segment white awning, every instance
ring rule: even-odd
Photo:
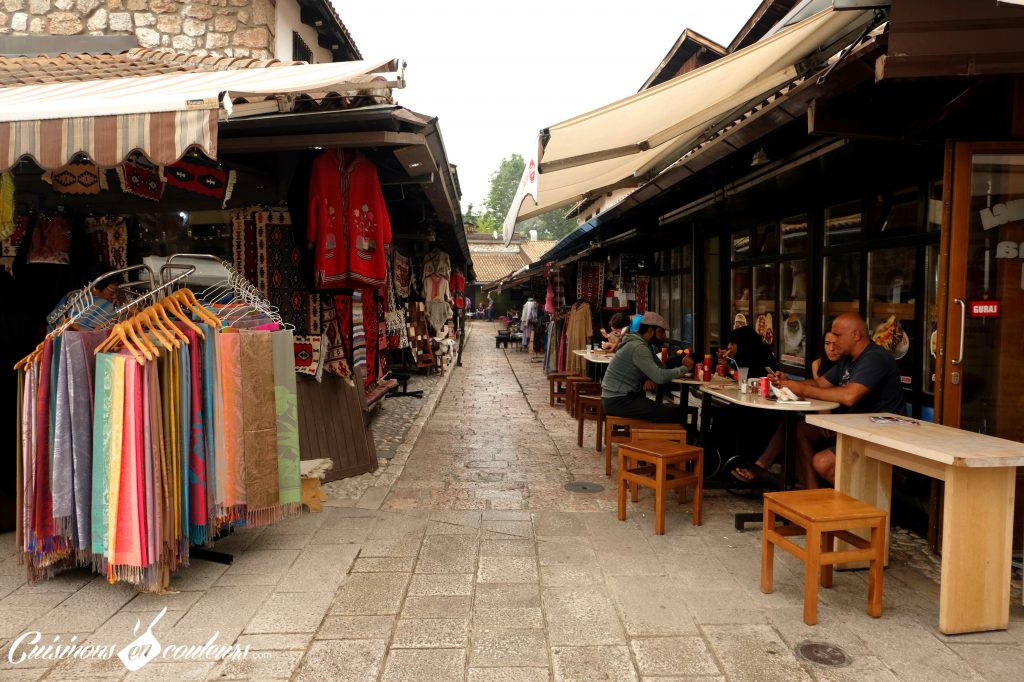
[[[61,167],[81,152],[103,167],[115,165],[133,150],[139,150],[157,164],[173,163],[190,147],[200,147],[212,158],[216,157],[216,122],[221,109],[230,114],[232,98],[295,93],[351,92],[373,87],[367,75],[398,71],[396,60],[385,60],[279,66],[206,72],[190,72],[0,88],[0,170],[6,170],[24,156],[32,157],[45,170]]]
[[[692,72],[603,107],[555,125],[540,133],[534,157],[527,157],[527,169],[505,221],[506,239],[516,223],[613,188],[641,185],[681,157],[711,124],[730,112],[769,93],[798,77],[796,65],[870,18],[870,12],[827,10]],[[525,176],[533,166],[538,171],[532,184]]]

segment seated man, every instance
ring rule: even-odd
[[[662,316],[654,312],[648,312],[643,315],[637,334],[629,333],[624,335],[602,381],[602,408],[606,415],[646,420],[656,422],[685,424],[685,416],[679,407],[660,404],[646,397],[645,390],[654,390],[655,384],[665,384],[687,372],[692,365],[692,361],[686,358],[682,367],[671,369],[664,366],[656,356],[652,344],[661,345],[666,337],[667,324]]]
[[[833,413],[871,413],[882,412],[904,414],[905,402],[898,367],[893,356],[872,341],[865,320],[855,313],[843,313],[832,322],[832,333],[836,350],[844,357],[823,376],[808,381],[792,381],[779,374],[774,384],[790,388],[798,397],[839,402],[840,406]],[[818,475],[834,485],[835,454],[834,450],[834,434],[824,429],[801,422],[796,430],[798,464],[797,469],[798,480],[805,489],[818,487]]]

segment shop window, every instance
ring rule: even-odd
[[[922,361],[922,391],[927,394],[934,395],[935,389],[935,372],[937,348],[939,265],[939,245],[929,245],[925,250],[924,290],[925,302],[925,317],[923,327],[924,332],[923,337],[917,345],[920,349]]]
[[[871,210],[873,231],[888,236],[905,233],[913,233],[920,223],[919,218],[919,203],[916,189],[911,189],[887,195],[877,195],[871,206]]]
[[[926,230],[930,232],[936,232],[941,229],[943,210],[943,186],[941,182],[934,182],[929,184],[928,193],[928,204],[926,226]]]
[[[756,240],[754,256],[763,256],[777,254],[779,250],[778,235],[778,226],[775,222],[757,227],[754,232]]]
[[[704,311],[703,342],[706,348],[719,347],[721,339],[720,311],[721,307],[720,286],[720,255],[718,238],[713,236],[704,240],[704,251],[705,279],[703,284],[706,307]]]
[[[859,241],[861,237],[863,219],[862,214],[861,202],[856,201],[825,208],[825,246],[831,246]]]
[[[783,219],[780,224],[782,239],[782,254],[802,254],[806,252],[808,243],[808,222],[806,214]]]
[[[825,259],[824,268],[824,318],[823,330],[831,329],[832,320],[837,316],[845,312],[859,312],[860,272],[860,254],[856,253],[830,255]]]
[[[734,234],[732,238],[732,256],[734,260],[750,258],[753,253],[751,246],[751,237],[749,229]]]
[[[806,346],[807,308],[807,277],[805,261],[786,261],[781,264],[782,323],[780,325],[780,360],[786,364],[798,368],[805,367]]]
[[[739,267],[732,270],[732,287],[731,291],[732,309],[732,316],[731,329],[752,324],[752,298],[753,290],[752,267]]]
[[[776,325],[778,321],[778,291],[777,264],[757,266],[753,268],[753,283],[754,287],[753,304],[753,325],[766,344],[778,355],[778,351]]]
[[[918,285],[915,280],[916,246],[872,251],[868,255],[868,324],[873,340],[896,358],[904,383],[909,383],[913,374],[913,350],[921,339],[910,339],[910,334],[915,331],[915,294]]]

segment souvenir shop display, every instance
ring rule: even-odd
[[[160,274],[163,283],[138,292],[122,282],[120,300],[129,299],[106,317],[107,326],[93,331],[78,331],[79,323],[99,314],[91,282],[55,314],[63,318],[35,351],[18,363],[19,408],[17,473],[20,504],[16,542],[34,580],[71,566],[88,566],[115,582],[127,582],[149,592],[167,588],[170,572],[189,563],[190,547],[208,545],[227,528],[264,526],[301,511],[296,387],[292,332],[258,291],[226,263],[227,278],[197,293],[182,287],[196,268],[169,262]],[[119,282],[128,271],[148,271],[150,283],[158,278],[144,265],[109,272],[103,279]]]

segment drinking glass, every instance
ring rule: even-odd
[[[738,375],[738,379],[740,384],[745,384],[748,379],[749,367],[737,367]]]

